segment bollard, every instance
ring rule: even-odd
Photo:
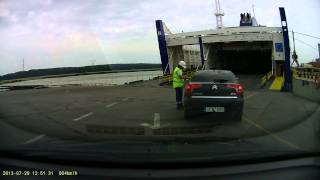
[[[159,129],[161,127],[160,120],[160,114],[158,113],[154,113],[154,129]]]

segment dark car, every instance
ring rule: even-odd
[[[231,71],[225,70],[204,70],[196,72],[189,82],[187,82],[185,86],[184,103],[185,104],[184,111],[185,118],[197,115],[206,113],[221,114],[225,114],[235,120],[241,120],[243,109],[244,100],[243,95],[244,90],[242,85],[239,83],[239,79]]]

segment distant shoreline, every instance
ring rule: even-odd
[[[4,84],[18,82],[32,80],[40,79],[53,78],[65,77],[76,76],[88,75],[101,74],[117,73],[128,72],[134,72],[151,71],[160,71],[163,69],[159,68],[151,68],[149,69],[136,69],[118,70],[100,71],[92,72],[76,73],[64,74],[54,75],[38,76],[23,78],[14,79],[6,80],[0,80],[0,85],[2,85]]]

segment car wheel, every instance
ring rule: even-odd
[[[242,110],[236,113],[235,114],[233,117],[234,120],[237,121],[241,121],[242,119],[242,114],[243,114]]]

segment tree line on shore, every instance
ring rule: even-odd
[[[73,74],[82,74],[98,72],[116,70],[124,70],[145,69],[150,69],[161,68],[161,64],[152,64],[141,63],[137,64],[116,64],[98,65],[79,67],[63,67],[59,68],[39,69],[34,69],[26,71],[21,71],[0,76],[0,80],[8,80],[26,78],[44,76],[64,75]]]

